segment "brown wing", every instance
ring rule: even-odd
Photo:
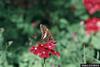
[[[42,33],[42,35],[41,39],[45,39],[47,36],[47,32],[48,30],[44,25],[40,24],[40,29]]]
[[[42,35],[41,39],[45,40],[44,39],[46,38],[51,39],[53,39],[53,38],[50,31],[48,29],[45,25],[40,24],[40,29],[42,33]]]

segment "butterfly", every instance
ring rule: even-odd
[[[41,39],[43,40],[47,38],[50,39],[54,40],[53,39],[51,32],[49,30],[45,25],[41,24],[40,25],[40,29],[42,33]]]

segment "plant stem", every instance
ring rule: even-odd
[[[85,51],[85,45],[83,51],[84,55],[84,59],[83,57],[84,63],[85,64],[86,64],[86,60]]]
[[[96,59],[99,59],[99,51],[97,51],[97,55]]]
[[[45,61],[46,59],[44,57],[42,67],[46,67]]]

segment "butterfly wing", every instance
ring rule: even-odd
[[[49,41],[50,39],[54,40],[51,33],[48,28],[44,25],[40,24],[40,27],[42,34],[41,40],[42,38],[43,40],[47,38],[48,38]]]
[[[42,33],[42,35],[41,39],[45,39],[47,37],[48,33],[48,28],[44,25],[40,24],[40,29]]]

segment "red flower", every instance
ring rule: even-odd
[[[100,18],[90,18],[86,20],[85,23],[86,34],[88,35],[92,33],[96,33],[96,32],[100,31]]]
[[[83,2],[87,10],[90,14],[94,14],[95,12],[100,11],[100,0],[83,0]]]
[[[56,42],[52,40],[49,40],[48,42],[44,44],[44,47],[50,49],[54,49],[56,46]]]
[[[55,51],[54,49],[55,47],[55,42],[51,40],[49,41],[44,44],[38,44],[38,46],[37,47],[33,46],[30,48],[30,50],[33,54],[38,55],[42,58],[49,58],[51,54],[54,55],[58,56],[59,58],[60,54],[60,53]]]

